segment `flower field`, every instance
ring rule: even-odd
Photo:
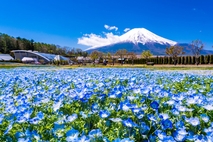
[[[46,70],[42,69],[21,69],[0,69],[0,141],[17,141],[21,142],[38,141],[49,141],[54,142],[58,141],[83,142],[106,142],[110,141],[117,142],[139,142],[144,141],[151,142],[160,141],[164,142],[183,141],[197,141],[202,142],[207,141],[211,142],[213,138],[213,76],[172,72],[153,71],[141,69],[75,69],[71,70],[65,69],[58,70],[50,69]]]

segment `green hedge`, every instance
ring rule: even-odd
[[[155,56],[157,57],[153,57],[149,59],[149,62],[154,62],[154,64],[174,64],[174,62],[172,58],[173,57],[165,56]],[[191,64],[194,65],[195,63],[195,56],[179,56],[177,59],[177,64],[182,65],[187,65]],[[213,64],[213,55],[201,55],[198,60],[199,62],[199,64]],[[146,64],[146,60],[142,58],[140,59],[138,59],[134,60],[134,64]],[[128,64],[131,64],[131,62],[128,62]]]

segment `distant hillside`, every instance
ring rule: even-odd
[[[40,42],[34,42],[34,40],[29,40],[24,38],[18,37],[13,37],[6,34],[0,33],[0,53],[10,54],[10,51],[15,50],[29,50],[41,52],[46,53],[61,55],[66,56],[78,56],[76,55],[82,56],[88,53],[86,52],[85,52],[80,49],[73,48],[71,49],[67,47],[62,47],[58,45],[53,44],[49,44]]]

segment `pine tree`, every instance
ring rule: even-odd
[[[213,64],[213,55],[210,55],[210,62],[209,60],[210,64]]]
[[[204,55],[201,55],[200,58],[200,63],[203,64],[204,64]]]
[[[186,64],[191,64],[191,56],[187,56],[188,60],[188,63]]]

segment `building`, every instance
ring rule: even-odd
[[[84,63],[82,62],[87,63],[91,63],[92,61],[93,60],[89,57],[86,57],[80,56],[76,58],[77,62],[80,63]]]
[[[14,50],[10,52],[14,53],[15,59],[16,60],[20,60],[24,62],[34,63],[38,63],[45,64],[51,63],[55,61],[67,61],[69,63],[71,62],[69,58],[64,57],[60,55],[51,54],[45,53],[41,53],[37,51],[25,50]]]
[[[15,59],[8,54],[0,54],[0,61],[10,61]]]

